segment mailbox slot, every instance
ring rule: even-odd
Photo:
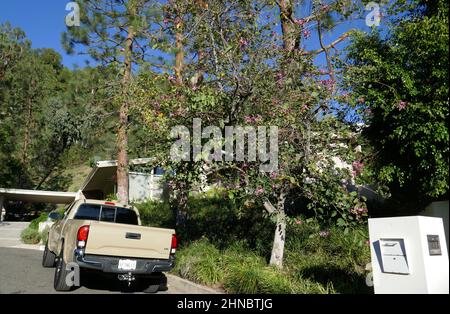
[[[380,239],[381,255],[383,266],[382,268],[384,273],[403,274],[410,274],[409,267],[407,262],[406,249],[405,251],[404,239]]]

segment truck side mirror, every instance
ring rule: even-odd
[[[51,212],[48,217],[50,218],[48,219],[55,220],[60,220],[62,217],[62,215],[56,212]]]

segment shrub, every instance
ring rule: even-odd
[[[174,228],[175,224],[175,217],[173,212],[171,209],[169,204],[157,201],[146,201],[148,202],[137,204],[135,205],[139,211],[141,220],[143,225],[155,227]]]
[[[21,240],[26,244],[37,244],[40,242],[41,238],[41,236],[37,229],[35,229],[28,227],[29,228],[24,229],[21,234]]]
[[[47,213],[43,213],[37,218],[31,221],[29,227],[27,227],[33,229],[38,230],[40,221],[41,222],[43,222],[47,221],[48,217],[48,215]]]
[[[180,242],[189,242],[205,237],[212,243],[221,249],[225,249],[232,243],[244,241],[248,248],[260,252],[263,256],[270,251],[270,243],[273,236],[273,223],[264,217],[262,209],[254,208],[242,210],[239,205],[222,193],[212,189],[211,191],[190,196],[188,202],[189,207],[188,218],[184,229],[177,228],[177,233],[180,237]]]

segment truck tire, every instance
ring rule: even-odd
[[[56,265],[54,279],[54,289],[57,291],[70,291],[72,287],[72,286],[67,285],[66,280],[67,275],[71,272],[70,271],[66,269],[66,264],[63,257],[64,248],[62,246]]]
[[[168,290],[167,289],[167,278],[164,274],[160,273],[155,277],[157,278],[151,278],[148,282],[149,284],[146,289],[143,290],[144,293],[155,293],[159,291],[159,290],[164,291]]]
[[[158,292],[160,285],[158,284],[152,284],[147,287],[147,288],[142,291],[145,293],[154,293]]]
[[[48,243],[46,243],[43,255],[42,264],[43,267],[54,267],[55,265],[56,255],[48,249]]]

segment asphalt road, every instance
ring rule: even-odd
[[[17,222],[8,222],[4,223],[0,223],[0,293],[14,294],[14,293],[45,294],[50,294],[57,293],[53,288],[54,268],[43,268],[41,264],[43,251],[39,250],[39,246],[27,246],[22,244],[20,240],[20,233],[27,225],[27,223]],[[62,293],[85,294],[128,293],[140,293],[141,289],[138,287],[128,289],[126,284],[117,280],[115,277],[111,279],[93,275],[89,275],[81,286],[73,291]],[[165,291],[159,291],[158,294],[178,294],[189,293],[186,289],[169,279],[168,284],[169,289]]]
[[[41,265],[42,255],[42,251],[28,249],[10,248],[0,248],[0,293],[14,294],[18,293],[41,294],[50,294],[57,293],[53,288],[54,268],[43,268]],[[97,294],[114,293],[140,293],[141,289],[135,288],[128,289],[126,284],[120,282],[114,278],[109,279],[94,275],[90,275],[88,283],[84,286],[78,288],[73,291],[63,293],[84,294],[89,294],[93,293]],[[177,293],[184,293],[169,283],[169,289],[166,291],[159,291],[158,294]]]

